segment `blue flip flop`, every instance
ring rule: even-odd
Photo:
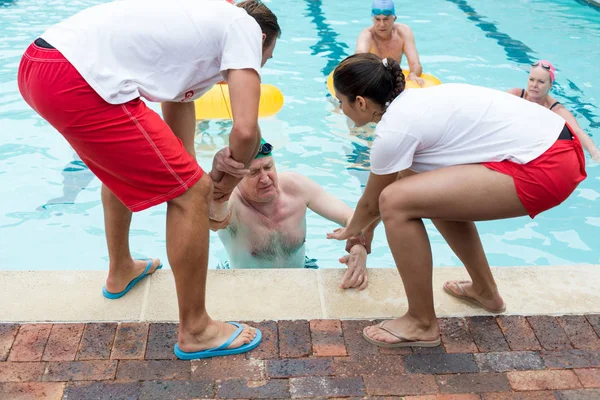
[[[152,266],[153,260],[148,258],[148,263],[146,267],[142,273],[137,277],[131,281],[123,291],[116,293],[112,293],[107,290],[106,286],[103,287],[102,292],[104,297],[110,299],[118,299],[122,297],[126,294],[138,283],[145,278],[150,275],[148,272]],[[161,263],[154,271],[161,269],[163,265]]]
[[[178,359],[189,360],[214,357],[217,356],[224,356],[244,353],[257,347],[262,339],[262,332],[258,329],[256,329],[256,336],[251,342],[236,348],[227,349],[228,346],[239,336],[243,329],[241,324],[234,322],[227,322],[237,327],[237,329],[227,341],[220,346],[215,348],[194,352],[188,352],[182,351],[176,342],[174,348],[174,352]]]

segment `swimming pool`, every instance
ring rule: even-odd
[[[19,95],[15,78],[22,50],[48,26],[86,7],[102,2],[98,0],[73,1],[0,0],[0,250],[0,269],[68,269],[105,269],[107,264],[99,181],[84,167],[61,136],[26,105]],[[553,95],[575,113],[580,124],[600,146],[600,114],[597,105],[600,95],[600,80],[596,72],[600,57],[600,11],[577,0],[524,0],[517,2],[490,2],[486,0],[432,0],[422,7],[411,7],[405,13],[397,0],[398,21],[412,26],[424,70],[447,82],[467,82],[504,90],[525,85],[529,63],[538,58],[550,59],[558,69]],[[354,207],[359,198],[368,172],[368,141],[362,136],[349,136],[345,118],[336,112],[327,97],[326,76],[342,58],[352,53],[358,32],[370,24],[369,1],[347,0],[342,8],[338,2],[317,0],[291,1],[275,0],[267,2],[279,18],[283,33],[272,59],[263,70],[263,81],[278,86],[285,95],[285,106],[277,116],[260,121],[264,137],[274,144],[278,171],[294,171],[307,175]],[[600,264],[600,167],[587,157],[588,177],[564,204],[533,219],[523,218],[477,224],[491,265],[559,265],[579,263]],[[134,256],[158,256],[166,263],[164,204],[133,216],[131,244]],[[335,226],[310,212],[308,216],[307,255],[318,259],[320,267],[339,267],[337,259],[343,252],[343,243],[327,241],[324,235]],[[199,123],[196,141],[199,162],[208,169],[214,152],[227,143],[228,121],[204,121]],[[461,265],[431,223],[427,223],[436,266]],[[393,260],[386,246],[383,228],[377,231],[368,265],[374,267],[394,267]],[[216,233],[211,234],[210,269],[226,256]]]

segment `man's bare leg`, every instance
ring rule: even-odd
[[[131,211],[103,184],[101,194],[104,213],[104,217],[106,237],[109,255],[109,274],[106,283],[106,289],[112,293],[117,293],[123,291],[129,283],[143,272],[148,262],[144,260],[133,260],[131,256],[129,245],[129,231],[132,215]],[[153,273],[160,263],[160,259],[153,259],[153,263],[149,272]]]
[[[168,202],[167,213],[167,252],[170,264],[174,274],[178,298],[180,323],[178,344],[181,350],[187,352],[192,352],[220,346],[237,330],[233,325],[212,320],[207,313],[205,305],[206,285],[208,264],[209,230],[208,212],[212,195],[212,182],[206,173],[198,182],[182,195]],[[235,348],[252,341],[257,333],[255,329],[244,325],[244,330],[228,348]]]

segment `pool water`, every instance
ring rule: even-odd
[[[0,241],[0,269],[70,270],[106,268],[107,261],[99,183],[59,134],[25,104],[17,90],[16,76],[21,53],[46,27],[101,1],[87,0],[0,0]],[[600,60],[600,11],[579,0],[522,0],[518,2],[492,2],[488,0],[429,0],[426,6],[410,6],[405,12],[397,0],[398,21],[410,25],[414,31],[423,69],[446,82],[466,82],[503,90],[525,86],[530,62],[542,58],[551,60],[558,67],[553,95],[575,114],[581,126],[600,146],[600,79],[596,71]],[[275,0],[266,2],[278,16],[283,30],[273,58],[263,70],[263,81],[278,86],[285,95],[285,106],[276,116],[260,120],[263,136],[274,145],[278,170],[305,174],[354,207],[362,192],[368,173],[369,135],[363,131],[349,132],[346,120],[331,103],[325,83],[326,77],[342,58],[352,53],[359,31],[370,24],[369,1],[347,0],[341,8],[339,2],[318,0],[292,1]],[[588,177],[564,204],[531,220],[525,217],[477,224],[491,265],[560,265],[582,263],[600,264],[600,166],[587,156]],[[134,256],[160,257],[168,266],[165,245],[165,204],[134,215],[131,233],[131,245]],[[343,243],[325,240],[325,233],[334,229],[334,224],[308,212],[307,255],[319,260],[318,265],[325,268],[341,267],[337,259],[343,252]],[[209,170],[213,153],[228,143],[229,121],[199,121],[196,140],[199,163]],[[428,220],[427,224],[436,266],[452,266],[461,264]],[[394,267],[382,227],[377,230],[368,265],[374,267]],[[210,269],[227,256],[216,234],[211,233]]]

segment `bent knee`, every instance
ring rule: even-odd
[[[197,203],[199,201],[204,202],[208,204],[212,199],[213,187],[213,183],[208,174],[205,173],[200,179],[185,192],[180,196],[169,201],[174,204],[181,204],[189,201]]]
[[[379,208],[382,219],[388,219],[393,216],[400,216],[407,207],[409,198],[408,193],[403,189],[403,185],[390,185],[381,192],[379,199]]]

